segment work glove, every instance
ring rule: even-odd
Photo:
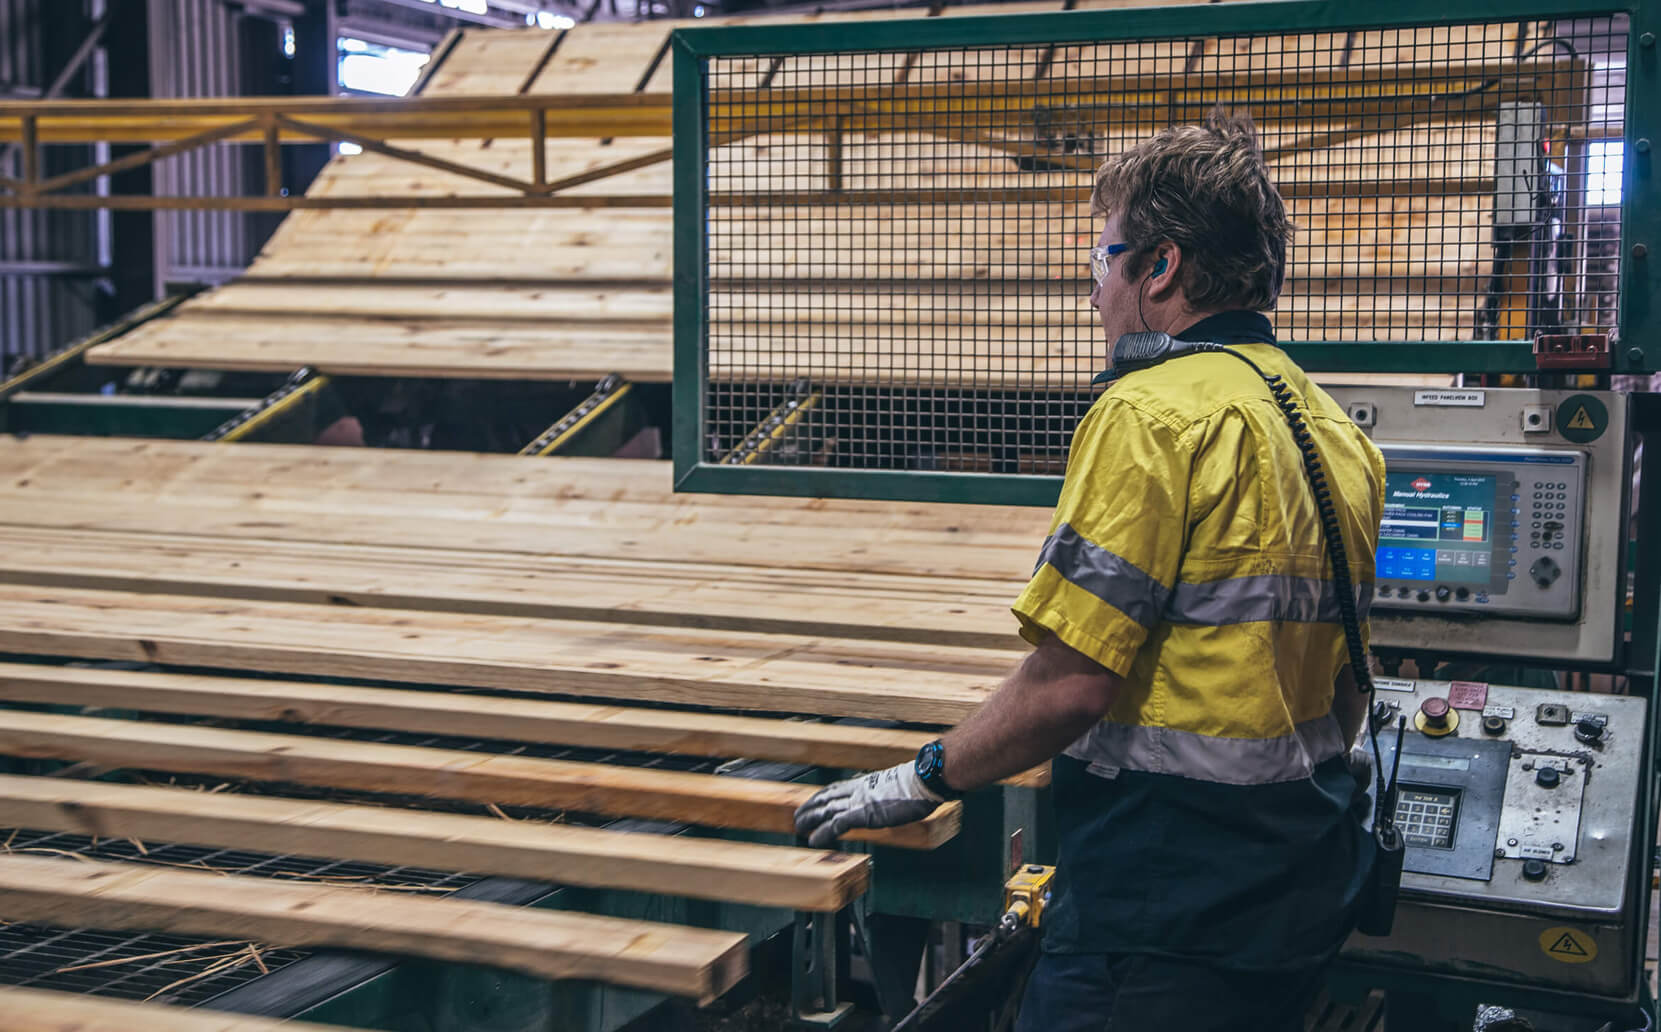
[[[835,783],[818,792],[795,811],[795,828],[798,835],[807,837],[810,845],[816,848],[827,848],[850,830],[892,827],[921,820],[931,814],[944,799],[926,787],[916,773],[914,764],[908,761],[890,768]]]

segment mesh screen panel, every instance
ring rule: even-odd
[[[1108,363],[1109,345],[1090,305],[1089,251],[1102,227],[1088,205],[1095,170],[1104,159],[1170,125],[1198,122],[1217,104],[1253,115],[1270,168],[1297,228],[1274,321],[1283,342],[1468,342],[1612,328],[1619,270],[1618,159],[1625,99],[1625,14],[1560,21],[1507,21],[1356,31],[1182,37],[1125,42],[824,53],[760,53],[705,58],[705,389],[698,461],[712,465],[1053,474],[1061,472],[1071,431],[1098,392],[1088,381]]]

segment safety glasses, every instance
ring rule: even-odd
[[[1109,272],[1112,258],[1128,250],[1128,243],[1114,243],[1105,245],[1098,245],[1092,248],[1089,253],[1092,276],[1095,283],[1099,285],[1104,282]]]

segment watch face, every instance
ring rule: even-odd
[[[915,762],[915,768],[919,777],[926,779],[938,773],[943,765],[943,750],[938,741],[927,743],[920,751]]]

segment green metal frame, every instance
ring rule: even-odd
[[[1661,314],[1655,311],[1661,280],[1653,250],[1661,244],[1661,196],[1657,192],[1650,141],[1661,139],[1661,70],[1655,37],[1661,34],[1661,5],[1634,0],[1403,0],[1387,5],[1358,5],[1328,0],[1286,0],[1279,2],[883,21],[859,24],[857,35],[841,24],[753,25],[681,29],[674,32],[675,356],[673,449],[677,490],[1053,506],[1061,483],[1055,476],[841,470],[799,467],[722,466],[704,459],[702,433],[707,385],[706,241],[708,142],[705,119],[708,59],[721,57],[1079,43],[1183,37],[1339,31],[1617,14],[1629,17],[1622,227],[1624,254],[1619,313],[1621,340],[1611,357],[1614,374],[1661,371],[1661,344],[1648,342],[1661,328]],[[1310,341],[1286,346],[1303,368],[1325,372],[1538,373],[1530,341],[1358,342]]]

